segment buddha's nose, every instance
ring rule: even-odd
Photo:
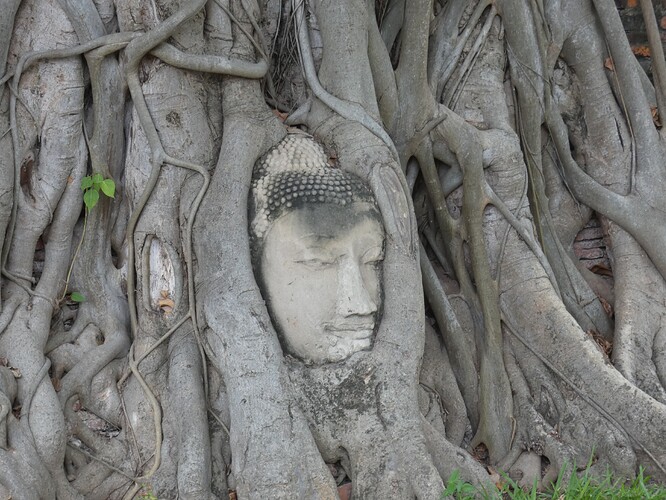
[[[356,315],[364,316],[374,314],[377,310],[377,305],[372,295],[366,286],[359,265],[350,259],[345,259],[340,265],[338,273],[338,287],[337,312],[340,316],[345,317]]]

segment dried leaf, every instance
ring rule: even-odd
[[[603,264],[596,264],[590,267],[590,271],[596,274],[604,276],[608,276],[612,277],[613,275],[612,270],[607,266]]]
[[[351,496],[352,492],[352,483],[347,483],[340,485],[337,490],[340,500],[348,500],[352,498]]]
[[[14,377],[15,378],[17,379],[22,377],[21,371],[18,368],[12,367],[10,365],[9,369],[12,373]]]
[[[610,57],[609,57],[605,59],[604,66],[607,69],[611,71],[615,71],[614,63],[612,58]]]
[[[601,337],[600,337],[595,339],[595,340],[602,350],[606,356],[606,357],[610,359],[611,353],[612,355],[613,346],[611,342]]]
[[[611,342],[604,338],[600,333],[595,330],[588,330],[586,333],[590,335],[607,359],[609,359],[612,353],[613,346]]]
[[[61,380],[60,378],[54,377],[55,378],[51,378],[51,381],[55,391],[58,392],[61,390],[61,385],[62,387]]]
[[[655,105],[655,107],[651,107],[651,113],[653,121],[653,122],[657,128],[662,128],[662,124],[659,113],[658,109]]]
[[[475,447],[472,451],[472,457],[478,462],[486,464],[489,458],[489,453],[487,447],[482,443]]]
[[[649,46],[645,45],[636,45],[631,47],[632,51],[636,56],[641,57],[650,58],[651,56],[651,52]]]
[[[237,495],[235,491],[231,490],[229,492],[229,500],[237,500]]]
[[[282,122],[283,122],[287,119],[288,115],[288,113],[283,113],[276,109],[274,109],[272,110],[275,116]]]
[[[612,317],[614,315],[613,306],[609,303],[602,297],[599,297],[600,303],[601,301],[602,306],[607,314]]]
[[[164,312],[168,314],[172,312],[175,306],[175,302],[172,299],[168,298],[160,298],[157,303],[159,308]]]
[[[503,481],[501,475],[491,466],[487,466],[487,469],[490,475],[489,479],[499,488],[501,488],[503,483]]]

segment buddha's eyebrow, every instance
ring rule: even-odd
[[[374,256],[383,257],[384,255],[384,250],[383,246],[374,246],[363,253],[363,257],[366,258],[370,256]]]
[[[334,235],[330,235],[318,233],[309,233],[301,236],[299,239],[303,240],[307,240],[316,243],[323,243],[334,239],[335,237]]]

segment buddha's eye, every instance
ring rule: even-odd
[[[362,262],[365,266],[378,267],[384,259],[384,253],[382,248],[375,248],[377,249],[372,249],[365,253],[363,257]]]
[[[366,266],[371,268],[376,269],[380,266],[383,260],[383,256],[379,258],[368,260],[363,263],[365,267]]]
[[[335,260],[331,259],[319,258],[311,258],[309,259],[297,260],[296,263],[303,265],[312,269],[324,269],[329,268],[335,265]]]

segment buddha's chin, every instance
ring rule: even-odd
[[[369,350],[372,345],[372,337],[373,333],[370,329],[367,334],[361,338],[339,337],[336,336],[337,343],[334,345],[329,347],[326,354],[326,359],[321,361],[324,363],[333,363],[343,361],[345,360],[357,352]],[[359,331],[354,331],[356,335],[360,333]]]
[[[349,358],[354,354],[363,351],[371,350],[374,336],[374,331],[370,329],[356,329],[349,331],[349,335],[344,335],[345,332],[338,330],[334,333],[330,331],[324,333],[316,344],[293,346],[286,353],[308,365],[322,365],[333,363],[341,362]]]

